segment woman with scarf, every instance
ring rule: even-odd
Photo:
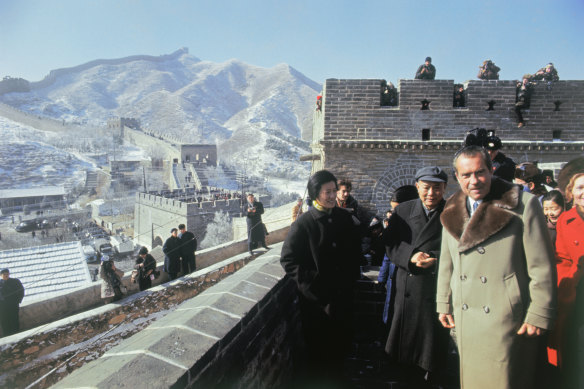
[[[343,374],[343,361],[352,339],[352,313],[353,289],[355,281],[360,275],[359,265],[362,259],[360,251],[360,236],[349,211],[336,206],[337,180],[333,174],[325,170],[316,172],[310,179],[307,188],[313,206],[292,224],[281,251],[281,263],[288,276],[293,279],[298,288],[298,302],[303,334],[307,349],[305,374],[312,384],[317,382],[328,384],[335,382]]]

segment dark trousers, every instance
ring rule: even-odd
[[[2,336],[8,336],[19,332],[19,306],[10,304],[2,304],[0,307],[1,310],[0,315],[0,324],[2,328]]]
[[[517,116],[518,122],[519,123],[523,123],[524,121],[524,120],[521,109],[526,109],[528,108],[524,102],[520,101],[515,104],[515,112]]]
[[[182,261],[182,270],[183,274],[188,274],[195,271],[196,266],[195,265],[195,258],[194,256],[190,258],[183,258]]]
[[[168,276],[169,274],[169,279],[172,280],[176,279],[178,274],[179,273],[170,273],[169,271]]]
[[[138,281],[140,291],[142,291],[148,289],[152,286],[152,281],[150,278],[150,276],[145,276],[147,277],[140,277]]]

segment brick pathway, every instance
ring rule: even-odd
[[[390,361],[384,351],[388,330],[382,322],[382,315],[385,296],[385,290],[376,283],[378,269],[372,268],[365,272],[367,278],[358,282],[355,305],[356,309],[356,334],[353,345],[352,351],[346,362],[346,369],[347,375],[354,388],[373,389],[371,388],[404,389],[421,387],[411,382],[397,364]],[[458,388],[457,378],[453,377],[451,381],[447,385],[441,387],[445,389],[454,389]],[[440,388],[440,386],[426,386],[430,388]],[[457,364],[453,359],[453,365]]]

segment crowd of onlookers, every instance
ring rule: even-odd
[[[281,264],[298,285],[300,310],[307,350],[306,365],[298,379],[336,381],[342,374],[343,359],[352,337],[352,289],[360,265],[380,266],[378,282],[386,288],[386,300],[382,317],[387,333],[385,352],[409,377],[412,387],[431,387],[458,380],[465,388],[576,388],[584,386],[580,372],[584,356],[580,348],[584,341],[584,287],[580,281],[584,264],[584,157],[565,164],[555,180],[554,170],[539,168],[537,162],[516,163],[501,152],[502,142],[491,130],[475,129],[468,132],[461,150],[454,155],[453,167],[459,190],[450,197],[444,198],[449,177],[441,167],[422,167],[417,172],[414,185],[405,185],[395,190],[390,205],[382,216],[367,217],[351,193],[352,185],[348,179],[339,180],[329,171],[316,172],[309,181],[307,202],[300,197],[292,210],[292,226],[282,249]],[[452,352],[458,356],[460,362],[453,364]]]

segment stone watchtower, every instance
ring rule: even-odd
[[[518,163],[526,161],[539,161],[541,167],[559,169],[562,163],[584,154],[584,81],[560,81],[553,83],[551,90],[544,81],[534,87],[530,109],[524,111],[526,127],[518,128],[515,111],[516,82],[511,80],[489,81],[474,80],[466,82],[466,107],[453,107],[454,80],[399,80],[398,106],[382,106],[381,94],[386,81],[371,79],[358,80],[340,79],[329,79],[324,83],[322,110],[315,112],[312,146],[313,171],[328,169],[339,178],[349,178],[353,184],[353,195],[370,214],[381,213],[387,209],[394,190],[400,186],[413,183],[416,170],[423,166],[438,165],[450,173],[453,155],[460,147],[467,131],[477,127],[494,130],[503,142],[503,152]],[[447,188],[449,194],[459,188],[452,177]]]

